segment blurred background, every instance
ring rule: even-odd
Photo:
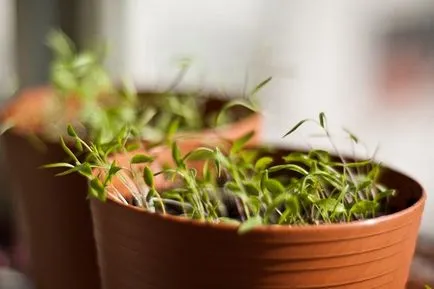
[[[235,1],[173,0],[77,0],[0,0],[0,95],[2,101],[7,101],[18,89],[47,83],[50,55],[45,43],[46,34],[52,27],[60,27],[81,47],[103,42],[109,46],[107,66],[115,80],[127,77],[133,79],[138,87],[151,89],[170,83],[178,72],[177,62],[188,57],[193,63],[181,86],[220,90],[233,95],[269,76],[274,78],[262,92],[260,98],[265,116],[265,142],[290,144],[291,140],[281,139],[281,135],[299,119],[316,116],[320,111],[325,111],[332,127],[345,126],[364,140],[372,152],[379,145],[378,159],[407,173],[423,183],[429,196],[421,229],[423,241],[434,237],[434,199],[429,193],[434,191],[434,46],[434,0],[352,0],[330,0],[326,1],[304,0],[239,0]],[[10,221],[13,209],[8,196],[7,168],[2,167],[0,192],[1,238],[0,248],[9,246],[6,235],[13,231]]]

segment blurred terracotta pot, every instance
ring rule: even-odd
[[[25,90],[12,100],[4,109],[1,116],[2,121],[10,120],[16,125],[2,136],[5,152],[5,156],[20,213],[19,217],[23,225],[25,241],[29,248],[31,278],[37,289],[96,289],[100,288],[99,274],[89,204],[86,198],[87,192],[87,183],[83,178],[73,175],[62,177],[53,177],[56,172],[39,168],[43,165],[64,160],[66,155],[59,144],[40,138],[45,149],[41,149],[29,140],[33,135],[40,136],[44,118],[43,114],[50,104],[53,91],[46,87]],[[72,117],[77,112],[77,104],[72,100],[67,107],[66,118]]]
[[[7,163],[16,193],[26,237],[30,252],[32,277],[38,289],[74,289],[99,288],[99,279],[89,206],[87,199],[87,184],[83,178],[76,176],[65,176],[61,178],[55,178],[53,170],[45,170],[38,168],[45,164],[61,161],[65,159],[65,154],[57,142],[57,137],[53,142],[42,137],[46,110],[55,104],[53,100],[53,90],[47,86],[23,90],[19,95],[11,100],[2,111],[0,117],[3,122],[10,121],[14,124],[13,129],[7,132],[3,137]],[[229,139],[236,138],[248,131],[260,128],[260,115],[254,114],[233,124],[221,128],[218,133]],[[208,140],[216,138],[216,131],[208,130],[203,133],[191,134],[182,146],[184,151],[201,144],[205,136]],[[67,98],[66,109],[61,116],[63,120],[74,120],[80,108],[77,98]],[[206,113],[215,110],[224,105],[225,101],[217,100],[212,100],[207,103]],[[38,136],[46,150],[40,151],[36,145],[28,140],[34,135]],[[164,159],[169,155],[162,153],[157,156]]]
[[[383,175],[383,183],[398,190],[399,194],[391,203],[392,214],[374,219],[343,224],[311,226],[266,226],[257,228],[244,235],[238,235],[236,227],[222,224],[210,224],[179,217],[149,213],[139,208],[122,204],[110,198],[104,203],[93,199],[91,203],[103,289],[143,288],[164,289],[182,288],[195,289],[209,289],[310,288],[363,289],[369,288],[404,289],[410,266],[426,196],[421,186],[414,180],[396,171],[386,169]]]

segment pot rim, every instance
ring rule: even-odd
[[[357,228],[371,227],[376,225],[380,225],[410,214],[424,206],[427,196],[426,190],[422,186],[421,184],[411,177],[401,172],[389,167],[385,167],[400,178],[406,178],[418,185],[418,186],[421,191],[421,196],[414,204],[400,211],[387,215],[365,220],[361,220],[342,223],[336,223],[313,225],[301,225],[297,226],[273,224],[269,225],[261,225],[251,230],[257,233],[265,233],[284,234],[290,232],[321,232],[331,230],[344,230]],[[152,213],[143,208],[125,204],[108,195],[106,201],[107,202],[132,210],[137,213],[142,213],[148,216],[164,221],[171,221],[180,224],[190,225],[199,228],[209,228],[222,231],[233,231],[237,229],[239,225],[224,223],[212,223],[204,221],[186,218],[186,217],[157,213]],[[101,202],[100,200],[95,199],[92,201]]]

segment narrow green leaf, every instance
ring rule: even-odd
[[[69,136],[73,137],[77,137],[77,134],[72,126],[73,125],[68,125],[67,128],[67,132]]]
[[[273,162],[273,158],[271,157],[266,156],[257,160],[255,164],[255,170],[258,171],[264,170],[265,168]]]
[[[255,133],[254,131],[251,131],[234,141],[233,145],[232,145],[230,153],[233,154],[235,154],[239,152],[247,143],[253,137]]]
[[[286,208],[291,210],[291,211],[294,215],[298,215],[300,212],[300,206],[299,199],[296,195],[292,195],[292,194],[287,198],[286,203]]]
[[[93,178],[90,182],[90,186],[96,193],[97,191],[97,195],[100,197],[104,195],[105,190],[103,186],[98,178]]]
[[[300,126],[309,121],[312,121],[309,119],[306,119],[299,121],[296,125],[285,134],[284,133],[283,138],[291,134],[299,128]]]
[[[223,168],[222,167],[220,162],[216,159],[214,162],[217,172],[217,176],[220,177],[221,177]]]
[[[61,145],[63,149],[68,155],[72,159],[77,163],[80,163],[78,159],[74,154],[68,147],[65,143],[64,139],[62,138],[64,137],[60,137],[60,139]]]
[[[114,160],[111,164],[111,166],[110,166],[108,174],[111,176],[115,175],[115,174],[123,168],[116,166],[116,162]]]
[[[312,160],[312,162],[310,164],[310,173],[313,174],[317,172],[318,170],[318,161],[316,160]]]
[[[78,152],[83,152],[83,147],[82,143],[78,140],[76,140],[75,145],[76,148]]]
[[[153,161],[154,159],[153,157],[146,155],[142,154],[138,154],[136,155],[135,155],[131,158],[130,163],[133,164],[148,163]]]
[[[285,203],[285,209],[279,219],[278,223],[280,224],[284,223],[289,216],[295,216],[299,215],[300,211],[300,206],[299,202],[298,197],[294,195],[291,195],[287,197]]]
[[[226,217],[220,217],[219,220],[223,223],[237,225],[241,224],[240,223],[240,221]]]
[[[66,58],[71,58],[74,53],[74,46],[72,42],[67,35],[58,30],[52,30],[48,35],[47,40],[47,44],[55,54],[59,57]]]
[[[126,125],[121,127],[117,132],[115,136],[115,138],[119,144],[122,144],[125,139],[129,139],[128,138],[130,134],[132,129],[128,127]]]
[[[259,91],[272,80],[272,77],[271,76],[267,78],[262,81],[254,88],[250,94],[251,95],[253,96],[254,95]]]
[[[387,189],[383,191],[381,191],[376,193],[375,197],[375,201],[379,202],[380,201],[385,198],[391,197],[396,195],[396,190],[391,189]]]
[[[322,177],[320,178],[325,181],[329,184],[336,188],[341,188],[343,184],[342,185],[342,180],[334,175],[333,175],[328,172],[318,170],[313,173],[310,175]]]
[[[268,177],[268,170],[265,170],[262,174],[260,182],[260,185],[261,189],[263,192],[266,191],[266,184],[269,178]]]
[[[279,195],[284,192],[285,192],[285,189],[283,185],[278,181],[274,179],[269,179],[265,181],[265,186],[269,192],[273,194],[274,195]]]
[[[241,190],[241,189],[235,182],[231,181],[224,183],[224,189],[234,193],[235,192],[240,192]]]
[[[89,196],[94,198],[99,199],[99,195],[98,192],[93,189],[94,188],[89,187],[88,190],[88,194]]]
[[[286,222],[288,218],[288,217],[293,216],[295,215],[291,209],[287,207],[283,212],[281,216],[279,218],[278,224],[282,224],[286,223]]]
[[[209,168],[209,160],[206,160],[203,166],[203,170],[202,168],[203,173],[203,177],[205,182],[210,183],[211,183],[211,178],[212,178],[210,169]]]
[[[250,210],[250,213],[254,215],[256,215],[260,213],[263,202],[259,196],[257,195],[250,195],[247,200],[247,204]]]
[[[184,195],[191,192],[190,191],[190,190],[186,188],[175,188],[171,189],[172,190],[162,192],[162,195],[166,196],[166,193],[169,192],[176,194],[178,194],[180,196]]]
[[[241,151],[240,152],[240,156],[245,163],[253,163],[257,157],[259,152],[257,149],[245,149]]]
[[[197,170],[194,168],[189,168],[190,175],[195,179],[196,179],[197,175]]]
[[[267,208],[266,212],[265,213],[265,217],[263,217],[267,220],[274,214],[277,208],[286,203],[291,196],[290,194],[286,193],[282,193],[273,199],[271,203]]]
[[[368,174],[368,178],[375,181],[376,180],[377,180],[380,175],[381,171],[381,167],[380,164],[374,164],[371,170]]]
[[[353,205],[350,210],[350,213],[353,214],[364,214],[374,212],[378,209],[379,205],[376,201],[365,200],[361,200]]]
[[[126,150],[127,152],[131,152],[138,149],[140,146],[140,144],[136,143],[131,143],[126,146]]]
[[[311,160],[308,154],[300,152],[293,152],[288,155],[283,157],[283,160],[288,163],[293,162],[298,162],[306,164],[310,164]]]
[[[79,170],[78,169],[77,167],[74,167],[72,168],[57,174],[54,176],[63,176],[68,175],[74,173],[75,173]]]
[[[89,178],[92,177],[92,171],[91,167],[89,163],[84,163],[75,167],[77,168],[77,169],[80,174],[84,176]]]
[[[348,135],[353,142],[357,144],[358,142],[359,144],[359,138],[356,136],[351,132],[348,129],[344,128],[343,129]]]
[[[183,198],[178,192],[170,190],[171,191],[165,191],[161,193],[161,197],[164,199],[162,200],[166,199],[175,200],[182,203],[184,202],[184,200]]]
[[[154,183],[154,178],[153,174],[151,170],[148,166],[145,166],[144,168],[143,175],[145,183],[150,187],[153,188],[155,184]]]
[[[74,168],[74,166],[68,163],[51,163],[53,164],[47,164],[40,167],[42,168]]]
[[[175,134],[177,132],[180,125],[180,118],[176,117],[178,118],[173,119],[169,125],[166,132],[166,138],[170,140]]]
[[[109,170],[104,180],[103,184],[104,186],[108,184],[112,179],[115,174],[123,168],[119,168],[121,167],[116,166],[116,162],[114,161],[113,161],[110,166]]]
[[[303,175],[308,175],[309,173],[309,172],[305,170],[305,169],[298,165],[292,164],[285,164],[283,165],[277,165],[269,168],[268,171],[271,172],[276,172],[282,170],[290,170],[299,173]]]
[[[230,109],[237,106],[240,106],[250,110],[254,112],[257,111],[257,108],[256,108],[249,102],[245,100],[237,100],[239,99],[230,101],[224,105],[222,109],[219,112],[216,118],[216,126],[217,126],[221,125],[224,114],[225,113]]]
[[[332,166],[339,167],[343,167],[354,168],[368,166],[366,165],[372,164],[372,160],[370,159],[366,160],[363,160],[355,162],[349,162],[345,163],[339,162],[331,162],[330,165]]]
[[[148,192],[146,196],[146,201],[148,202],[154,197],[158,195],[157,191],[153,188],[151,188]]]
[[[322,128],[326,129],[326,125],[327,125],[326,121],[326,117],[324,113],[325,112],[321,112],[319,115],[319,121]]]
[[[330,155],[329,152],[322,150],[318,150],[314,149],[316,150],[311,150],[308,155],[310,158],[314,158],[321,162],[328,163],[330,159]]]
[[[122,91],[129,101],[134,102],[137,98],[137,90],[133,82],[129,79],[124,78],[122,81]]]
[[[226,156],[222,153],[218,147],[216,147],[215,150],[215,156],[214,156],[216,161],[224,167],[228,168],[230,166],[230,162]]]
[[[173,160],[178,167],[185,167],[185,165],[181,157],[181,153],[179,148],[176,142],[173,142],[172,145],[172,156]]]
[[[71,65],[78,74],[81,75],[86,72],[89,72],[89,70],[92,66],[92,65],[96,64],[96,60],[94,55],[89,52],[84,52],[74,57],[76,58],[72,61],[72,65]]]
[[[92,177],[92,173],[90,165],[87,163],[82,163],[84,164],[77,165],[63,172],[57,174],[54,176],[64,176],[69,174],[78,172],[79,173],[84,176],[88,178],[90,178]]]
[[[342,213],[346,212],[345,206],[337,200],[333,198],[326,198],[328,199],[323,199],[317,202],[318,207],[325,212],[332,213]]]
[[[363,179],[362,181],[358,182],[356,188],[358,191],[362,191],[369,188],[373,183],[374,182],[370,179]]]
[[[140,116],[138,122],[140,125],[140,127],[143,127],[147,125],[150,121],[154,119],[158,112],[156,108],[152,107],[146,107],[144,111]]]
[[[248,195],[257,196],[259,195],[259,191],[257,187],[254,183],[245,181],[247,182],[243,182],[243,185]]]
[[[308,200],[313,204],[315,204],[321,200],[321,199],[318,195],[314,194],[309,194],[307,197]]]
[[[183,160],[185,161],[190,160],[195,161],[199,160],[203,160],[212,159],[214,155],[214,151],[212,149],[204,147],[200,147],[198,148],[193,150],[185,155]]]
[[[263,223],[261,216],[257,215],[255,216],[250,218],[246,221],[241,224],[238,229],[238,234],[242,235],[247,233],[254,229],[255,228],[262,225]]]

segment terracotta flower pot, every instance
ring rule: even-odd
[[[99,278],[89,205],[86,199],[87,189],[86,181],[78,176],[54,177],[55,172],[38,168],[43,165],[64,160],[65,154],[58,143],[49,141],[42,138],[46,151],[39,151],[27,138],[33,134],[41,136],[41,129],[44,125],[44,114],[52,102],[53,91],[48,87],[39,87],[25,90],[7,104],[0,114],[1,121],[12,120],[14,127],[3,136],[6,159],[22,215],[25,233],[30,252],[32,277],[37,289],[95,289],[99,288]],[[261,119],[259,115],[255,114],[247,118],[228,126],[222,127],[219,131],[225,138],[232,139],[241,135],[248,131],[260,129]],[[70,98],[66,104],[68,108],[62,117],[68,120],[74,120],[79,110],[79,104],[76,98]],[[198,134],[194,137],[188,137],[185,149],[199,145],[203,136],[215,138],[216,132],[208,130],[203,134]],[[216,100],[208,102],[207,111],[214,110],[222,106],[225,102]],[[159,156],[165,158],[165,153]],[[260,136],[258,132],[256,139]]]
[[[30,256],[30,272],[32,281],[37,289],[100,289],[100,284],[89,204],[86,198],[87,190],[87,183],[83,178],[73,175],[62,177],[54,177],[55,171],[39,168],[46,164],[65,160],[65,153],[59,145],[42,139],[47,150],[41,150],[28,140],[31,133],[39,134],[42,123],[42,114],[49,102],[52,91],[44,87],[24,91],[8,105],[2,113],[2,120],[12,119],[15,124],[14,128],[2,136],[8,171],[10,175],[20,213],[19,217],[23,225],[25,241],[28,247]],[[70,113],[76,108],[72,104]]]
[[[398,190],[399,194],[390,204],[393,214],[369,220],[340,224],[309,226],[266,226],[257,228],[244,235],[238,235],[236,227],[222,224],[208,224],[179,217],[148,213],[142,209],[128,205],[123,205],[109,198],[106,203],[95,200],[91,201],[92,213],[103,287],[105,289],[143,288],[162,289],[184,288],[193,289],[210,289],[309,288],[364,289],[368,288],[401,289],[405,288],[426,196],[421,186],[409,177],[390,169],[386,169],[382,178],[383,183]]]

